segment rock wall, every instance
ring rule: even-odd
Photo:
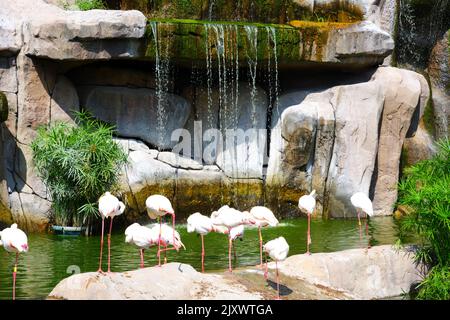
[[[226,203],[244,210],[256,204],[267,204],[279,215],[298,215],[298,197],[314,188],[318,191],[318,215],[337,217],[355,216],[348,199],[356,190],[369,193],[379,214],[391,214],[396,198],[395,184],[398,179],[402,145],[406,138],[410,150],[420,148],[420,138],[429,90],[425,79],[416,73],[394,68],[379,68],[372,77],[360,76],[374,71],[393,50],[393,42],[388,33],[380,29],[391,30],[388,23],[384,24],[383,13],[392,9],[388,0],[378,5],[364,0],[363,16],[369,20],[339,28],[323,29],[328,23],[285,27],[297,31],[295,62],[270,55],[275,46],[263,50],[256,45],[255,60],[244,47],[235,46],[240,52],[231,67],[225,64],[228,55],[221,55],[219,33],[209,48],[203,45],[189,65],[172,63],[166,70],[165,81],[155,73],[155,61],[162,69],[165,60],[155,60],[155,45],[144,15],[137,11],[67,11],[42,1],[21,0],[14,3],[0,1],[0,56],[0,91],[4,91],[8,104],[8,117],[3,126],[2,134],[4,203],[20,227],[32,231],[45,231],[51,221],[51,198],[33,166],[30,146],[38,127],[58,120],[73,123],[71,111],[86,108],[99,118],[117,125],[117,140],[129,155],[130,164],[122,171],[120,193],[128,208],[125,219],[136,220],[145,216],[144,200],[152,193],[162,193],[171,199],[180,218],[199,210],[207,215],[211,209]],[[225,138],[228,129],[240,130],[244,139],[228,143]],[[326,85],[313,73],[316,69],[324,74],[340,71]],[[204,74],[218,71],[222,76],[210,76],[218,84],[208,85]],[[251,26],[262,36],[269,37],[269,28]],[[278,63],[281,84],[275,84],[274,63]],[[158,104],[161,93],[165,96],[163,112]],[[187,150],[182,143],[188,141],[197,148]],[[206,34],[195,33],[188,36],[203,39]],[[278,38],[278,49],[288,43]],[[310,78],[304,79],[304,70],[309,70]],[[168,93],[160,91],[162,85],[169,89]],[[316,32],[325,30],[326,38]],[[185,35],[185,25],[178,35]],[[354,74],[342,73],[349,68]],[[307,38],[308,31],[316,37]],[[255,39],[264,43],[264,37]],[[207,63],[209,49],[211,60]]]

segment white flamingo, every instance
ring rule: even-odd
[[[211,232],[216,230],[211,218],[207,216],[203,215],[197,212],[188,217],[187,222],[187,232],[190,233],[194,232],[198,233],[201,237],[202,250],[201,254],[201,258],[202,272],[204,272],[204,259],[205,255],[204,240],[204,236]]]
[[[98,272],[103,272],[101,266],[102,268],[102,255],[103,247],[104,227],[104,223],[106,218],[111,218],[110,222],[110,226],[108,236],[108,271],[106,272],[111,272],[110,267],[110,260],[111,234],[112,230],[113,218],[123,213],[125,209],[125,205],[109,192],[107,192],[99,198],[98,210],[102,218],[101,246],[100,250],[99,267]]]
[[[16,279],[17,269],[19,254],[20,253],[28,252],[29,247],[28,246],[28,242],[27,235],[23,231],[18,228],[16,223],[13,223],[10,228],[6,228],[0,232],[0,245],[3,245],[4,249],[9,252],[15,252],[16,256],[15,263],[13,271],[13,300],[15,300],[15,293]]]
[[[149,196],[146,200],[146,205],[148,216],[152,219],[158,219],[161,227],[162,223],[162,217],[168,214],[172,216],[172,227],[175,232],[175,215],[174,210],[170,201],[167,197],[158,194]],[[161,266],[160,256],[161,248],[161,240],[158,243],[158,248],[159,266]],[[175,242],[175,234],[174,232],[172,242]]]
[[[168,250],[174,250],[178,251],[182,247],[186,249],[184,244],[182,243],[180,234],[174,229],[170,226],[166,224],[156,224],[151,228],[153,232],[159,232],[159,248],[162,244],[166,249],[159,249],[157,255],[160,260],[160,253],[163,252],[165,253]],[[164,259],[164,263],[168,263],[166,257]],[[170,245],[173,248],[166,248]]]
[[[260,245],[260,266],[263,267],[262,250],[263,240],[261,232],[261,228],[269,226],[273,227],[278,226],[279,222],[271,210],[263,206],[255,206],[249,212],[255,221],[255,224],[258,228],[259,239]]]
[[[316,203],[315,197],[316,195],[316,191],[314,190],[308,195],[304,195],[301,197],[299,199],[298,207],[303,213],[307,214],[308,219],[307,240],[307,254],[311,254],[309,249],[311,242],[311,232],[310,227],[311,215],[313,215],[315,209]]]
[[[149,228],[141,225],[136,222],[128,227],[125,231],[125,237],[126,235],[125,243],[134,243],[139,249],[141,262],[140,267],[144,269],[144,250],[149,248],[158,244],[159,236],[159,230]]]
[[[254,224],[255,220],[247,214],[235,209],[228,206],[222,206],[218,211],[214,211],[211,215],[211,218],[214,225],[223,226],[228,229],[228,234],[230,234],[232,228],[239,226],[239,225]],[[229,272],[232,272],[231,259],[232,240],[229,236]]]
[[[264,252],[266,252],[270,257],[270,258],[274,260],[276,265],[276,271],[277,291],[277,299],[280,299],[279,278],[278,266],[278,262],[285,260],[288,254],[289,250],[289,246],[284,237],[280,237],[266,243],[263,248]],[[267,271],[267,259],[266,261],[266,273]]]
[[[244,225],[240,225],[230,229],[229,234],[230,235],[228,235],[232,242],[232,246],[234,258],[234,260],[237,260],[236,249],[236,245],[235,247],[234,241],[238,239],[242,241],[244,235],[245,229]]]
[[[358,193],[353,194],[351,198],[350,199],[352,204],[355,208],[357,212],[359,229],[360,241],[362,237],[361,222],[360,218],[361,212],[365,212],[366,216],[372,217],[373,215],[373,206],[371,201],[368,196],[364,193],[360,192],[356,192]],[[366,219],[365,223],[366,235],[368,235],[368,228],[367,219]],[[370,243],[368,247],[370,248]]]

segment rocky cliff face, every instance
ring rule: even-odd
[[[22,229],[44,231],[51,220],[51,200],[45,187],[34,169],[30,146],[40,125],[48,125],[57,120],[73,123],[70,111],[86,108],[99,118],[114,123],[118,130],[117,140],[129,155],[130,165],[122,171],[120,192],[128,207],[126,218],[135,220],[143,216],[145,198],[153,193],[163,193],[171,199],[180,218],[198,210],[207,214],[211,209],[226,203],[244,209],[257,204],[267,204],[279,215],[298,215],[298,197],[314,188],[318,191],[319,214],[336,217],[355,216],[348,200],[354,191],[369,192],[379,215],[391,214],[396,198],[396,185],[403,142],[407,140],[410,150],[420,143],[413,138],[422,136],[420,123],[429,94],[428,84],[420,74],[395,68],[377,68],[395,47],[392,38],[392,1],[346,1],[349,12],[357,7],[363,21],[350,24],[312,23],[293,23],[287,26],[249,25],[224,25],[180,22],[148,23],[146,17],[138,11],[93,10],[86,12],[64,10],[44,1],[21,0],[14,2],[0,0],[0,91],[4,91],[8,104],[8,117],[4,124],[3,137],[5,204]],[[232,129],[243,133],[244,140],[226,144],[226,131]],[[292,1],[300,5],[320,8],[319,2]],[[334,3],[322,1],[324,7]]]

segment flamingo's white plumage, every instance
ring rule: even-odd
[[[365,213],[368,216],[372,217],[373,215],[373,207],[372,202],[366,194],[362,192],[358,192],[354,194],[353,194],[351,198],[350,199],[352,204],[355,208],[357,212],[359,229],[360,239],[360,241],[362,237],[361,224],[360,215],[361,217],[361,211]],[[366,235],[368,235],[368,227],[367,220],[366,218],[365,227],[366,231]]]
[[[280,224],[278,220],[270,209],[263,206],[256,206],[251,209],[249,213],[255,221],[255,224],[258,228],[259,239],[260,245],[260,266],[263,267],[262,252],[262,248],[263,240],[261,232],[261,228],[269,226],[274,227]]]
[[[144,250],[157,245],[159,238],[159,230],[149,228],[141,225],[136,222],[128,227],[125,231],[125,237],[126,235],[125,243],[133,243],[140,249],[141,268],[145,267],[144,266]]]
[[[308,220],[307,242],[307,254],[311,254],[309,249],[311,242],[311,232],[310,228],[311,216],[314,212],[316,204],[315,195],[316,197],[316,191],[314,190],[308,195],[304,195],[299,198],[299,201],[298,206],[301,211],[306,214],[307,214]]]
[[[104,222],[106,218],[110,217],[110,227],[108,235],[108,272],[111,272],[110,267],[110,256],[111,236],[113,220],[114,217],[119,215],[123,213],[125,209],[124,203],[118,200],[118,198],[113,195],[109,192],[107,192],[99,198],[98,205],[98,209],[100,214],[102,218],[101,246],[100,250],[99,267],[98,272],[102,272],[102,260],[103,248],[104,226]]]
[[[278,262],[285,260],[288,254],[289,250],[289,246],[287,242],[284,237],[279,237],[275,239],[268,242],[264,245],[263,250],[275,261],[276,265],[277,288],[277,299],[280,299],[279,280],[278,266]],[[266,269],[267,267],[267,261],[266,263]]]
[[[17,269],[18,259],[20,253],[28,252],[29,247],[28,246],[28,242],[27,235],[23,231],[18,228],[17,224],[14,223],[8,228],[3,229],[0,233],[0,245],[2,245],[6,251],[11,252],[15,252],[16,256],[15,265],[13,271],[13,300],[15,300],[15,289]]]
[[[255,224],[255,221],[250,215],[228,206],[222,206],[218,211],[214,211],[211,215],[211,218],[214,225],[227,227],[228,233],[230,235],[231,229],[238,226],[243,225]],[[230,236],[229,237],[229,271],[232,272],[231,259],[232,241]]]
[[[151,219],[158,219],[161,227],[162,223],[162,217],[168,214],[172,216],[172,227],[175,231],[175,213],[171,203],[169,199],[162,195],[156,194],[149,196],[146,200],[146,207],[148,215]],[[160,247],[161,241],[159,241],[158,246],[158,257],[160,257],[161,248]],[[172,242],[175,242],[175,234],[174,232]],[[159,258],[159,266],[162,264]]]
[[[174,249],[178,251],[182,247],[186,249],[184,244],[182,243],[180,234],[174,229],[170,226],[166,224],[154,224],[151,228],[153,232],[157,232],[159,235],[159,248],[162,244],[166,249],[159,249],[157,255],[160,259],[160,253],[165,251]],[[167,248],[167,246],[171,246],[174,248]],[[166,258],[165,261],[166,263]]]
[[[204,240],[204,236],[211,232],[215,230],[215,227],[210,217],[203,215],[197,212],[188,217],[187,222],[187,231],[190,233],[195,232],[200,234],[202,247],[201,258],[202,272],[204,272],[204,263],[205,253]]]

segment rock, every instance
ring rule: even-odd
[[[13,192],[10,196],[10,207],[14,222],[17,222],[20,228],[29,232],[45,232],[49,225],[51,210],[51,203],[48,201],[34,194]]]
[[[439,139],[448,137],[450,132],[450,67],[450,47],[449,49],[450,29],[443,36],[436,44],[431,53],[428,67],[428,71],[431,83],[434,108],[434,123],[430,124],[435,128],[435,133],[436,139]]]
[[[77,92],[75,88],[70,80],[64,76],[59,76],[56,80],[55,86],[53,90],[50,108],[50,122],[55,121],[63,121],[68,123],[75,124],[73,119],[74,115],[73,112],[78,111],[80,106]]]
[[[375,215],[391,215],[397,200],[397,185],[399,177],[399,171],[400,157],[403,143],[414,113],[419,104],[422,91],[419,77],[424,77],[411,71],[387,67],[378,69],[373,78],[383,89],[384,102],[383,117],[381,123],[377,157],[377,167],[375,171],[376,180],[374,187],[374,194],[373,203]],[[428,93],[430,89],[426,88],[425,92]]]
[[[303,90],[291,92],[283,94],[278,97],[278,106],[273,108],[271,120],[271,129],[275,128],[276,125],[285,109],[292,106],[300,104],[308,95],[314,91],[314,89],[310,90]]]
[[[181,156],[172,152],[160,152],[158,155],[157,159],[162,162],[166,163],[173,167],[194,170],[200,170],[204,167],[203,166],[202,164],[194,160],[187,158]]]
[[[347,28],[334,30],[330,32],[330,37],[327,43],[327,53],[326,51],[327,60],[356,65],[360,64],[375,65],[382,61],[384,57],[390,54],[394,48],[394,42],[391,36],[386,32],[381,30],[374,24],[368,21],[364,21]]]
[[[432,158],[436,153],[437,151],[434,145],[434,141],[432,136],[428,132],[425,127],[422,121],[414,136],[410,138],[406,138],[404,142],[403,147],[402,163],[403,167],[407,167],[416,164],[417,162]]]
[[[4,58],[0,57],[0,92],[4,92],[17,93],[18,89],[17,85],[17,81],[16,58]]]
[[[39,16],[35,16],[24,24],[24,31],[25,45],[24,52],[29,56],[59,60],[78,60],[124,58],[138,57],[142,54],[143,44],[139,39],[144,37],[146,22],[146,17],[140,12],[135,10],[125,11],[103,10],[75,11],[66,11],[53,9],[51,14],[48,10]]]
[[[378,299],[399,296],[405,292],[409,292],[412,285],[422,281],[421,266],[416,266],[413,253],[409,250],[395,250],[389,245],[373,247],[369,249],[354,249],[330,253],[316,253],[312,255],[295,255],[289,257],[279,265],[280,273],[292,277],[351,294],[357,299]],[[275,267],[272,262],[271,268]]]
[[[223,149],[218,148],[216,164],[228,177],[235,178],[243,178],[247,179],[258,178],[262,179],[265,156],[267,137],[266,128],[268,103],[266,93],[259,87],[255,88],[254,96],[252,99],[252,90],[247,83],[241,83],[239,89],[239,99],[234,111],[229,114],[220,114],[220,124],[223,140]]]
[[[37,61],[30,58],[21,53],[17,58],[18,94],[18,108],[17,131],[17,140],[24,144],[30,144],[36,136],[36,131],[39,126],[48,124],[49,120],[49,111],[51,99],[50,94],[53,88],[56,79],[52,69],[51,64],[46,64],[42,61],[38,63]]]
[[[203,274],[196,271],[189,265],[173,262],[157,267],[146,268],[122,273],[115,273],[104,275],[92,272],[73,275],[61,281],[49,294],[48,299],[87,300],[169,300],[174,300],[233,299],[239,300],[246,299],[259,300],[263,297],[257,293],[250,292],[243,286],[231,281],[220,275],[212,274]]]
[[[17,147],[15,159],[15,173],[22,179],[23,183],[27,184],[39,197],[43,198],[47,198],[47,191],[46,187],[40,178],[32,160],[33,156],[32,150],[30,146],[18,143],[17,142]],[[21,182],[15,181],[19,184],[15,186],[17,190],[22,190]]]
[[[84,65],[69,71],[67,75],[77,87],[80,86],[111,86],[156,89],[155,78],[153,75],[153,70],[149,70],[147,66],[138,65],[131,67],[111,66],[102,64],[98,65],[88,64],[90,65]]]
[[[0,92],[0,123],[7,121],[9,113],[8,102],[6,95],[4,93]]]
[[[9,6],[7,4],[8,0],[0,0],[0,6],[2,9],[0,12],[0,56],[10,56],[16,54],[20,49],[22,45],[22,41],[21,32],[19,25],[15,19],[11,19],[8,11],[4,8]]]
[[[376,158],[378,142],[378,130],[380,118],[383,109],[384,99],[382,89],[379,83],[372,81],[366,83],[337,87],[331,103],[335,110],[335,137],[332,156],[329,167],[326,188],[329,195],[329,199],[326,205],[332,217],[343,217],[356,216],[356,211],[350,201],[351,195],[357,192],[369,193],[370,186]]]
[[[190,104],[182,97],[172,94],[167,94],[167,102],[161,107],[161,114],[158,108],[157,95],[155,90],[142,88],[138,89],[119,87],[89,87],[80,91],[80,99],[81,103],[98,118],[115,125],[120,136],[124,137],[139,138],[148,143],[161,149],[168,149],[173,147],[177,141],[171,141],[171,136],[173,131],[184,126],[191,110]]]

